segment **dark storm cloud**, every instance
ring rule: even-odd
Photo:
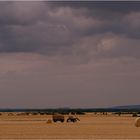
[[[81,40],[88,40],[88,42],[83,42],[86,46],[84,46],[85,51],[87,56],[89,52],[88,47],[90,43],[93,49],[89,51],[96,51],[96,57],[101,56],[130,56],[134,49],[140,54],[137,38],[138,40],[140,36],[140,2],[0,2],[0,52],[33,52],[40,53],[46,55],[56,55],[58,54],[63,55],[68,54],[73,55],[73,53],[78,56],[84,49],[79,46],[75,46],[80,44]],[[113,40],[115,44],[109,47],[111,50],[106,51],[106,49],[100,50],[101,46],[107,48],[106,44],[100,45],[105,39],[109,40]],[[118,42],[119,37],[120,41],[119,47],[116,42]],[[129,44],[134,44],[133,49]],[[113,34],[108,37],[108,33]],[[135,53],[132,53],[132,56],[135,56]],[[129,51],[127,55],[126,49]],[[122,37],[125,40],[121,40]],[[96,40],[93,43],[92,40]]]
[[[69,8],[77,10],[78,12],[75,13],[76,16],[84,16],[88,18],[99,19],[104,23],[106,23],[96,30],[93,26],[93,29],[95,30],[91,30],[91,33],[96,33],[111,32],[127,34],[133,34],[132,30],[130,30],[130,26],[131,26],[129,22],[133,22],[134,18],[135,20],[137,19],[138,21],[139,17],[134,16],[132,20],[130,19],[124,21],[125,16],[126,16],[132,13],[136,14],[140,12],[140,2],[138,1],[133,2],[131,1],[126,1],[128,2],[122,1],[114,1],[116,2],[110,1],[106,2],[102,1],[92,1],[84,2],[86,1],[78,2],[74,2],[70,1],[72,2],[51,2],[50,4],[51,8],[57,9],[58,8]],[[137,34],[138,34],[138,32],[136,33]],[[85,31],[84,33],[86,33]]]
[[[126,1],[128,2],[124,1],[87,1],[89,2],[83,1],[76,1],[78,2],[70,1],[67,2],[63,1],[65,2],[51,2],[49,3],[51,7],[59,7],[57,6],[61,7],[59,6],[64,7],[68,7],[77,8],[75,9],[80,8],[87,8],[92,10],[94,9],[98,10],[96,9],[108,11],[124,12],[139,11],[140,11],[139,6],[140,2],[138,1],[132,2],[134,1]]]

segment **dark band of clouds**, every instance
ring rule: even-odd
[[[87,38],[95,39],[98,36],[104,34],[106,37],[106,34],[110,33],[114,36],[118,36],[126,38],[126,40],[130,40],[134,41],[140,38],[139,30],[140,20],[139,21],[140,13],[140,2],[102,2],[97,2],[1,2],[0,5],[0,52],[32,52],[41,53],[47,55],[52,55],[58,53],[64,54],[70,52],[68,53],[72,53],[73,47],[76,43]],[[123,50],[116,50],[116,52],[121,54]],[[125,46],[129,49],[133,47],[129,47]],[[98,46],[96,44],[93,48]],[[133,52],[133,49],[129,51]],[[127,55],[125,52],[123,55]],[[102,37],[99,39],[102,40]],[[136,50],[139,52],[139,49]],[[112,50],[109,51],[112,52]]]

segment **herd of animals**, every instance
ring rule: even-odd
[[[61,115],[57,114],[59,115],[54,115],[52,116],[52,120],[49,119],[47,122],[47,123],[51,123],[52,121],[55,122],[62,122],[62,124],[65,120],[65,117],[62,115]],[[76,123],[74,122],[80,121],[80,119],[76,117],[70,116],[66,119],[66,122],[71,122]]]
[[[65,117],[62,115],[57,114],[59,115],[54,115],[52,116],[52,120],[48,120],[47,123],[52,123],[52,121],[55,122],[62,122],[62,124],[65,120]],[[66,119],[66,122],[71,122],[76,123],[74,122],[80,121],[80,119],[76,117],[70,116]],[[135,120],[135,125],[136,127],[140,127],[140,117],[137,117]]]
[[[52,121],[55,122],[62,122],[62,124],[65,120],[65,117],[62,115],[57,114],[59,115],[54,115],[52,116],[52,120],[48,120],[47,123],[51,123]],[[66,122],[71,122],[76,123],[74,122],[80,121],[80,119],[76,117],[70,116],[66,119]],[[140,117],[137,117],[135,120],[135,125],[136,127],[140,127]]]

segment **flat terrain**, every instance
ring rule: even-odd
[[[81,121],[76,123],[54,123],[48,124],[47,125],[46,120],[52,117],[48,115],[28,115],[30,116],[23,115],[19,116],[15,115],[11,116],[13,115],[8,116],[7,114],[4,114],[0,116],[0,139],[53,139],[104,139],[136,139],[140,140],[140,127],[136,127],[134,126],[134,122],[135,118],[130,116],[100,115],[96,115],[92,114],[77,116],[78,117],[79,117]]]

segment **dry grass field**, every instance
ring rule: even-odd
[[[47,115],[20,115],[22,116],[12,115],[8,116],[5,112],[4,114],[0,116],[0,139],[31,139],[94,139],[132,139],[136,139],[140,140],[140,127],[136,127],[134,126],[134,122],[135,118],[130,116],[126,116],[104,115],[97,115],[91,114],[76,116],[79,117],[81,121],[76,123],[54,123],[48,124],[47,125],[46,120],[51,118],[51,116]]]

